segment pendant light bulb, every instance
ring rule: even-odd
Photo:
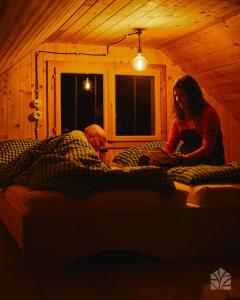
[[[142,71],[146,70],[148,63],[146,59],[142,56],[141,41],[141,37],[142,29],[136,29],[136,32],[135,32],[138,36],[138,52],[137,56],[133,59],[132,64],[133,68],[137,71]]]
[[[133,68],[137,71],[142,71],[146,70],[148,63],[145,57],[143,56],[142,55],[141,51],[139,51],[137,55],[133,60],[132,62]]]
[[[83,90],[86,92],[90,92],[92,90],[92,86],[93,86],[91,81],[90,81],[88,77],[83,81],[82,86]]]

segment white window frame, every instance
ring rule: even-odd
[[[108,124],[107,115],[106,110],[107,112],[107,101],[104,100],[107,98],[107,92],[108,88],[107,83],[107,67],[102,64],[95,63],[71,62],[57,62],[56,64],[55,62],[56,70],[56,79],[55,77],[56,83],[56,132],[57,134],[61,134],[61,75],[62,73],[85,74],[98,74],[103,75],[103,126],[106,132],[108,132]]]
[[[133,70],[132,67],[128,65],[124,66],[122,64],[119,66],[115,66],[114,70],[109,70],[109,80],[108,90],[109,94],[108,96],[109,102],[108,107],[109,135],[109,141],[143,141],[156,140],[161,138],[161,130],[160,126],[161,122],[160,103],[160,71],[158,68],[150,67],[144,72],[138,72]],[[124,136],[120,136],[116,135],[116,96],[115,98],[116,93],[116,89],[115,76],[117,75],[121,75],[144,76],[154,76],[154,119],[155,135],[140,135],[136,136],[132,135]]]

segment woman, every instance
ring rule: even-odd
[[[173,165],[182,165],[209,164],[217,165],[224,164],[224,150],[222,141],[222,137],[219,118],[216,110],[207,103],[198,84],[195,79],[188,75],[184,75],[176,80],[173,89],[173,99],[174,97],[173,108],[175,117],[172,121],[170,135],[166,144],[163,148],[161,153],[162,157],[158,160],[157,155],[153,156],[149,155],[150,159],[149,164],[158,165],[164,160],[163,155],[165,152],[166,164]],[[180,142],[180,146],[181,156],[175,156],[174,153]],[[144,154],[148,156],[146,152]]]

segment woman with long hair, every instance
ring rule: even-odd
[[[148,164],[155,165],[169,164],[170,165],[185,165],[206,164],[219,165],[225,163],[220,122],[217,112],[205,99],[200,87],[195,79],[189,75],[185,75],[178,78],[175,82],[173,88],[173,109],[174,117],[172,121],[169,137],[165,146],[161,150],[155,149],[149,151],[145,151],[142,155],[148,158]],[[178,145],[181,153],[181,155],[176,155],[174,153]]]

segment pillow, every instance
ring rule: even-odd
[[[0,143],[0,164],[5,164],[13,160],[14,159],[24,151],[28,149],[39,142],[38,140],[26,139],[24,140],[9,140],[1,142]]]
[[[168,173],[169,177],[176,181],[191,185],[204,184],[230,183],[236,183],[240,182],[240,165],[236,166],[226,164],[221,166],[203,165],[183,167],[176,167],[169,169]]]
[[[144,149],[162,148],[163,148],[166,143],[165,141],[159,140],[157,141],[153,141],[138,145],[128,149],[124,150],[114,157],[113,162],[125,166],[136,166],[138,165],[138,161],[141,155],[141,151]],[[179,153],[179,151],[177,148],[176,153]]]

